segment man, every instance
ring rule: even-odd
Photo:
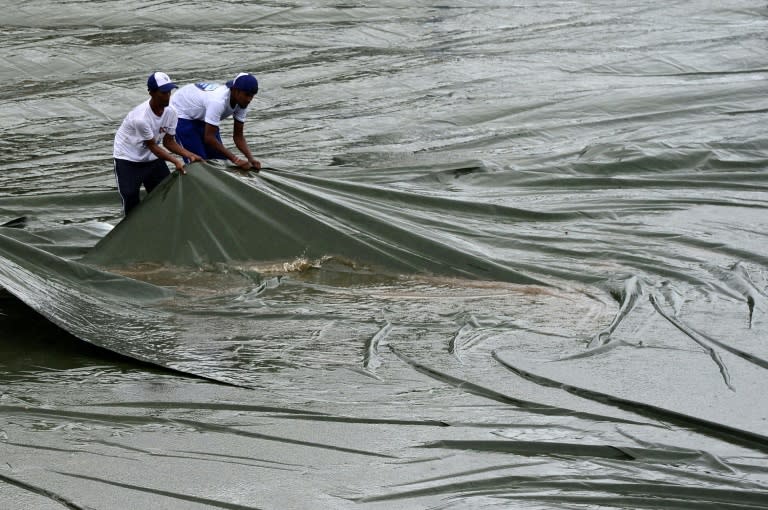
[[[258,81],[252,74],[241,73],[224,85],[213,83],[197,83],[184,86],[171,98],[171,105],[177,112],[179,117],[177,136],[179,143],[187,149],[201,155],[205,159],[227,159],[242,169],[259,171],[262,165],[252,155],[244,135],[244,125],[249,104],[258,91]],[[233,139],[236,146],[246,159],[239,158],[222,143],[219,126],[221,121],[231,116],[234,122]]]
[[[178,120],[176,112],[169,106],[172,90],[179,87],[164,72],[155,72],[149,76],[147,83],[150,99],[133,108],[124,119],[115,136],[113,153],[115,174],[123,205],[124,214],[128,214],[140,202],[140,190],[142,183],[148,194],[170,174],[166,161],[172,163],[181,174],[185,174],[183,161],[172,156],[171,152],[180,155],[190,161],[202,161],[200,156],[181,147],[174,138]],[[161,141],[164,147],[160,146]]]

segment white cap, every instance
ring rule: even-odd
[[[155,72],[149,76],[147,83],[148,89],[149,91],[159,90],[163,92],[167,92],[173,89],[178,87],[170,78],[166,73],[160,72]]]

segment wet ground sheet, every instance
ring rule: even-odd
[[[4,6],[0,27],[0,130],[0,508],[18,509],[595,508],[729,509],[768,508],[768,258],[768,141],[765,136],[768,8],[751,3],[562,2],[505,4],[483,1],[434,4],[393,1],[370,7],[342,3],[112,2],[23,2]],[[111,168],[111,138],[125,113],[147,97],[143,85],[150,71],[166,70],[177,82],[228,80],[241,70],[256,73],[262,85],[247,118],[246,135],[265,169],[254,175],[212,162],[190,165],[185,176],[173,174],[123,220]]]

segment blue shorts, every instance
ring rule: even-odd
[[[204,142],[205,122],[201,120],[192,120],[179,118],[176,129],[176,141],[185,149],[200,156],[204,159],[228,159],[226,156],[214,148],[206,146]],[[221,142],[220,132],[217,132],[216,137]],[[186,158],[184,162],[189,162]]]
[[[140,203],[140,190],[142,183],[148,194],[169,175],[170,171],[165,161],[160,159],[147,162],[136,162],[120,159],[114,159],[114,168],[118,189],[122,200],[124,213],[126,214]]]

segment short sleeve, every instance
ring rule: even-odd
[[[233,118],[238,121],[244,123],[246,119],[247,113],[247,109],[242,109],[238,107],[237,107],[234,112],[233,114]]]
[[[225,104],[221,101],[212,101],[206,106],[205,115],[204,119],[206,123],[216,126],[220,125],[221,120],[224,110]]]
[[[166,110],[167,117],[166,124],[166,133],[170,135],[175,136],[178,122],[178,114],[173,108],[167,107]]]
[[[135,128],[136,134],[141,140],[145,141],[150,140],[155,138],[154,130],[152,125],[143,119],[136,119],[135,122]]]

